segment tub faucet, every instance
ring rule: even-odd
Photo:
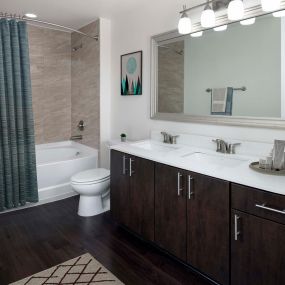
[[[81,135],[73,135],[75,136],[71,136],[70,140],[73,141],[82,140],[83,138],[83,136]]]

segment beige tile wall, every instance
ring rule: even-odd
[[[36,144],[46,143],[69,140],[72,135],[82,134],[84,144],[97,148],[99,147],[100,123],[100,102],[99,94],[100,90],[99,61],[100,54],[99,47],[99,42],[78,35],[39,27],[29,26],[29,37],[31,70],[32,86],[33,106],[35,125]],[[88,25],[80,30],[95,35],[99,34],[99,20]],[[82,118],[86,124],[86,130],[80,133],[77,128],[77,124]],[[76,52],[72,52],[72,48],[82,44],[84,46]]]
[[[184,109],[184,41],[180,41],[178,42],[172,43],[165,45],[169,48],[159,48],[158,59],[158,111],[164,113],[183,113]]]
[[[83,143],[92,147],[99,148],[100,131],[100,52],[99,47],[100,49],[99,41],[97,42],[93,40],[74,33],[71,34],[71,41],[72,47],[78,47],[82,45],[82,48],[72,52],[72,56],[71,75],[72,79],[71,98],[71,131],[73,135],[83,134]],[[99,21],[96,21],[79,30],[81,31],[94,36],[99,34]],[[85,120],[86,128],[82,133],[78,130],[77,125],[80,120]]]
[[[63,32],[39,27],[29,26],[29,38],[30,52],[31,72],[32,86],[33,106],[35,125],[36,144],[47,143],[68,140],[71,134],[71,39],[70,34]]]

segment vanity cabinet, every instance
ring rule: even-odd
[[[187,262],[221,284],[229,284],[229,266],[230,260],[229,256],[230,216],[230,183],[222,180],[203,175],[188,172],[186,177],[187,197]]]
[[[236,184],[162,164],[112,150],[111,155],[111,212],[114,219],[145,239],[151,241],[184,262],[190,265],[220,284],[243,285],[285,285],[285,196],[271,193]]]
[[[186,173],[179,169],[161,164],[156,164],[155,171],[156,175],[155,176],[155,242],[160,246],[178,258],[186,262],[187,258],[186,244],[187,242],[187,210],[186,208],[187,204],[185,188],[185,180],[184,178]]]
[[[155,193],[155,241],[158,245],[177,257],[182,260],[190,264],[220,283],[225,284],[229,284],[229,244],[230,204],[229,182],[224,181],[217,179],[160,164],[156,164]]]
[[[151,161],[112,150],[111,155],[111,213],[113,218],[147,240],[154,241],[154,162]]]
[[[263,285],[285,285],[285,211],[285,199],[283,195],[274,194],[243,186],[232,184],[232,213],[231,256],[231,285],[252,285],[256,284]]]

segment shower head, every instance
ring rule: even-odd
[[[83,45],[81,42],[81,44],[72,48],[72,52],[75,52],[81,49],[82,47],[83,49]]]

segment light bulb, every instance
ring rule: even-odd
[[[242,1],[243,0],[233,0],[229,3],[228,10],[228,19],[234,21],[242,19],[244,15],[244,5]]]
[[[252,18],[248,19],[240,21],[240,24],[245,26],[254,24],[256,20],[256,18]]]
[[[184,12],[181,17],[179,21],[178,28],[179,33],[182,34],[187,34],[191,33],[192,27],[191,19],[188,17],[187,13]]]
[[[280,0],[261,0],[261,3],[263,11],[268,12],[272,11],[277,10],[280,8]]]
[[[209,28],[215,26],[216,19],[215,14],[215,12],[211,9],[209,5],[208,5],[202,13],[201,16],[201,26],[207,28]]]
[[[227,30],[227,25],[223,25],[221,26],[216,27],[215,26],[214,31],[223,31]]]
[[[203,31],[199,31],[199,32],[192,33],[191,36],[192,37],[201,37],[203,35]]]
[[[28,18],[34,19],[37,18],[37,15],[32,13],[27,13],[24,15]]]
[[[281,10],[283,11],[278,11],[273,13],[273,16],[276,17],[284,17],[285,15],[285,10]]]

